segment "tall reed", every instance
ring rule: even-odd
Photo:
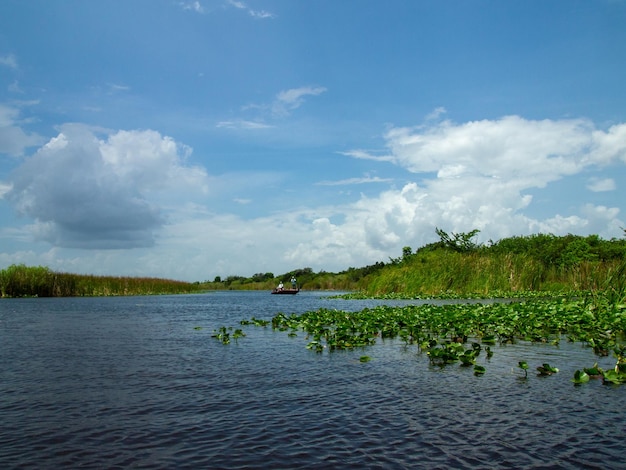
[[[0,293],[2,297],[53,297],[86,296],[146,295],[192,293],[202,290],[201,286],[197,284],[173,280],[153,278],[125,277],[82,275],[52,272],[48,267],[28,267],[24,265],[13,265],[0,271]]]
[[[535,258],[525,254],[472,252],[466,253],[439,250],[415,255],[397,265],[390,265],[363,280],[360,286],[362,290],[371,295],[379,295],[389,293],[401,293],[411,295],[438,295],[445,293],[461,295],[474,294],[487,295],[500,292],[512,292],[541,291],[550,292],[603,290],[609,282],[617,283],[619,278],[623,289],[623,267],[624,261],[614,260],[604,262],[598,261],[585,261],[569,267],[547,266]]]

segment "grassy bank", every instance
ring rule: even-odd
[[[202,289],[199,284],[164,279],[152,278],[101,276],[69,274],[55,272],[46,267],[29,267],[22,265],[13,265],[0,271],[0,292],[2,297],[55,297],[88,296],[139,295],[177,294],[198,292]]]
[[[449,234],[437,229],[440,241],[414,250],[404,246],[401,257],[359,268],[351,267],[339,273],[321,271],[316,273],[310,268],[302,268],[279,275],[268,272],[255,274],[251,277],[229,276],[224,279],[218,276],[212,281],[190,283],[163,279],[80,275],[54,272],[45,267],[27,267],[23,265],[14,265],[0,271],[0,288],[2,297],[38,296],[42,297],[59,296],[143,295],[188,293],[212,290],[272,290],[281,281],[289,286],[292,275],[296,277],[298,286],[305,290],[357,291],[366,296],[430,297],[435,296],[495,297],[518,296],[533,293],[543,294],[604,291],[618,298],[626,289],[626,239],[604,240],[595,235],[583,236],[568,235],[561,237],[543,234],[508,238],[486,245],[479,245],[472,242],[477,230],[467,233]]]
[[[604,261],[584,261],[568,266],[548,265],[527,254],[500,254],[481,251],[465,253],[441,250],[415,255],[399,264],[387,266],[378,272],[361,281],[359,288],[367,294],[374,296],[391,293],[402,293],[408,296],[429,296],[442,294],[492,296],[498,293],[546,292],[597,291],[614,286],[623,288],[624,281],[625,261],[617,259]]]

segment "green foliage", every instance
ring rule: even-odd
[[[389,298],[444,297],[527,297],[542,293],[587,292],[593,293],[608,291],[612,298],[602,297],[612,304],[626,301],[626,240],[620,239],[603,240],[596,235],[582,236],[569,235],[562,237],[543,234],[508,238],[483,246],[472,241],[479,231],[475,230],[465,233],[447,233],[437,227],[436,232],[441,240],[413,251],[410,246],[403,247],[401,257],[359,268],[352,267],[337,273],[322,271],[315,273],[309,266],[276,276],[271,272],[257,273],[249,277],[232,275],[225,278],[216,275],[213,282],[191,283],[148,278],[110,277],[86,276],[53,272],[45,267],[27,267],[23,265],[14,265],[0,271],[0,293],[4,297],[46,296],[138,295],[184,293],[221,289],[272,290],[280,281],[287,282],[295,275],[300,287],[306,290],[333,290],[360,291],[363,295]]]
[[[87,296],[142,295],[189,293],[201,291],[201,286],[197,284],[163,279],[81,275],[54,272],[45,267],[27,267],[23,265],[13,265],[0,271],[0,290],[2,297],[54,297]]]
[[[476,229],[468,232],[451,233],[435,228],[440,240],[413,251],[410,246],[403,246],[401,256],[359,268],[352,267],[337,273],[322,271],[315,273],[309,267],[288,272],[268,280],[270,273],[258,273],[248,278],[241,276],[230,276],[224,281],[218,276],[215,282],[201,284],[204,289],[273,289],[280,280],[287,282],[294,274],[300,287],[306,290],[336,290],[359,291],[366,297],[471,297],[532,296],[539,292],[558,293],[602,290],[610,285],[622,286],[614,289],[616,297],[624,293],[623,266],[626,262],[626,240],[617,239],[605,240],[596,235],[582,236],[569,235],[561,237],[543,234],[507,238],[482,246],[473,240],[480,232]]]
[[[22,264],[18,265],[12,265],[5,269],[0,271],[0,289],[2,297],[24,297],[29,296],[48,297],[52,296],[56,286],[55,274],[46,267],[29,267]]]
[[[397,339],[403,341],[405,348],[416,347],[418,355],[424,353],[432,366],[447,367],[456,364],[461,367],[473,367],[475,376],[485,374],[485,367],[477,363],[477,359],[485,352],[483,361],[490,361],[494,353],[489,345],[527,341],[557,346],[560,338],[565,336],[590,348],[596,355],[604,355],[604,351],[593,346],[599,344],[613,352],[616,358],[615,368],[605,372],[596,364],[591,368],[580,370],[575,374],[574,383],[583,383],[591,378],[602,378],[604,383],[621,384],[626,382],[626,304],[611,304],[599,294],[595,297],[570,299],[546,298],[507,303],[389,306],[384,305],[355,312],[323,308],[301,314],[278,313],[271,320],[272,328],[295,336],[296,331],[304,331],[308,340],[306,348],[319,354],[371,346],[380,340]],[[560,370],[546,362],[536,367],[539,376],[551,376]],[[521,359],[516,366],[524,373],[522,378],[528,378],[529,363]],[[246,321],[241,324],[265,326],[261,321]]]
[[[537,367],[538,375],[541,376],[549,376],[554,374],[555,373],[559,372],[559,369],[555,367],[550,366],[548,363],[545,363],[540,366]]]
[[[527,362],[525,361],[519,361],[518,363],[518,367],[524,371],[524,378],[527,378],[527,373],[529,366]]]
[[[491,245],[489,252],[500,253],[525,254],[540,262],[546,267],[571,267],[584,262],[625,260],[626,254],[626,240],[620,239],[603,240],[597,235],[590,235],[586,237],[573,235],[557,236],[550,234],[538,234],[522,237],[514,237],[503,239]]]
[[[438,228],[436,228],[436,232],[440,239],[439,243],[443,248],[457,252],[465,253],[477,250],[480,246],[472,241],[472,240],[481,230],[475,229],[467,233],[453,233],[449,234]]]

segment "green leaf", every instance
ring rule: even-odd
[[[572,380],[575,384],[579,384],[588,382],[590,379],[589,375],[585,372],[577,369]]]
[[[617,372],[614,370],[608,370],[603,373],[603,383],[621,384],[622,383],[626,382],[626,376]]]

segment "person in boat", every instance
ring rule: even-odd
[[[296,289],[297,287],[297,281],[295,277],[296,276],[292,276],[290,281],[292,289]]]
[[[284,287],[283,283],[281,280],[277,288],[278,291],[282,291]]]

